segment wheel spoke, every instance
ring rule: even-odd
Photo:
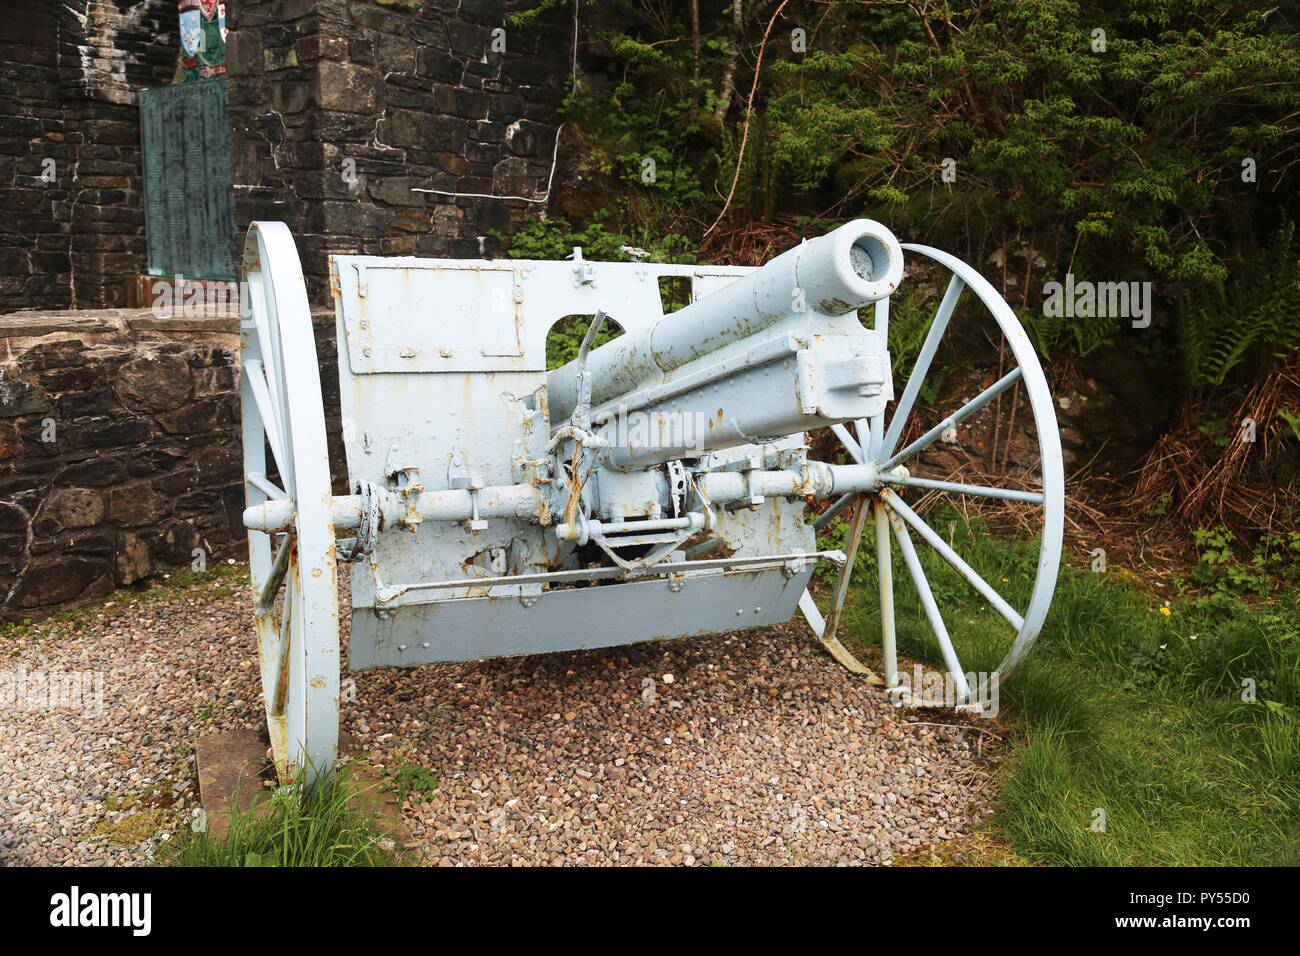
[[[244,477],[247,483],[252,485],[264,494],[269,500],[288,500],[289,497],[286,492],[272,482],[262,473],[250,472]]]
[[[843,424],[837,423],[831,426],[833,433],[838,437],[845,449],[856,464],[863,464],[863,452],[858,443]]]
[[[955,685],[959,702],[963,702],[969,698],[970,690],[960,663],[912,543],[906,526],[897,514],[890,512],[889,519],[901,551],[915,584],[926,615],[940,648],[946,665]]]
[[[816,604],[810,591],[806,588],[799,601],[798,607],[803,614],[807,622],[818,638],[820,640],[825,631],[825,620]]]
[[[846,561],[839,574],[829,614],[825,619],[819,636],[822,644],[835,660],[851,672],[875,677],[871,671],[854,657],[837,639],[838,626],[848,592],[849,585],[867,515],[867,500],[865,495],[857,495],[855,512],[846,547]]]
[[[892,570],[892,559],[887,514],[882,502],[874,501],[874,508],[882,633],[882,645],[886,686],[892,688],[898,685],[895,619],[893,597]]]
[[[249,276],[251,308],[257,333],[260,354],[258,358],[268,390],[271,406],[275,413],[279,434],[287,434],[287,388],[282,376],[283,358],[278,323],[278,316],[273,299],[268,293],[264,275],[256,273]]]
[[[852,503],[857,494],[851,492],[843,495],[833,503],[829,509],[815,519],[813,523],[814,530],[819,532]]]
[[[880,470],[884,472],[906,460],[938,439],[944,432],[960,423],[992,401],[999,395],[1017,383],[1022,376],[1022,368],[1016,367],[975,398],[965,404],[956,412],[946,418],[915,441],[880,465]],[[886,446],[888,447],[888,436],[886,436]]]
[[[260,273],[253,273],[248,279],[248,296],[252,304],[253,326],[257,331],[257,360],[263,370],[263,379],[268,386],[273,407],[276,412],[276,423],[283,429],[283,409],[279,400],[279,389],[273,387],[278,383],[278,375],[273,379],[265,370],[269,368],[278,368],[281,363],[279,352],[279,335],[276,328],[276,314],[266,294],[265,277]]]
[[[244,372],[260,416],[262,425],[283,481],[288,485],[292,485],[292,473],[287,466],[289,461],[282,444],[280,420],[269,391],[262,362],[255,360],[245,362]]]
[[[258,358],[263,365],[277,366],[280,357],[278,337],[274,328],[274,318],[269,308],[264,276],[259,271],[248,275],[249,297],[254,327],[258,338],[259,354]],[[276,406],[278,410],[278,400]]]
[[[953,275],[919,353],[901,399],[896,407],[893,418],[882,440],[879,453],[883,455],[892,452],[899,439],[957,303],[965,286],[964,282],[958,275]]]
[[[276,553],[267,578],[263,584],[257,605],[257,614],[271,613],[274,609],[275,599],[285,578],[289,563],[289,559],[292,543],[291,536],[285,535]]]
[[[276,680],[272,705],[272,713],[279,715],[284,713],[289,688],[290,654],[292,639],[293,614],[292,610],[296,591],[295,580],[291,575],[285,594],[283,613],[281,618],[279,634],[278,664],[276,671]]]
[[[930,490],[944,491],[980,497],[994,498],[1040,504],[1044,501],[1044,494],[1037,492],[958,483],[915,477],[882,474],[879,480],[883,483],[907,487],[915,487]]]
[[[873,449],[877,441],[874,429],[880,427],[882,416],[878,415],[870,419],[858,419],[855,424],[860,441],[859,447],[863,454],[863,461],[873,460]]]
[[[881,497],[889,509],[902,518],[933,548],[1018,632],[1024,624],[1024,619],[972,568],[926,523],[905,503],[896,495],[887,489],[881,492]]]

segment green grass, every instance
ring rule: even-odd
[[[297,787],[281,787],[269,795],[268,805],[252,811],[234,811],[229,830],[219,838],[184,827],[159,855],[159,865],[189,867],[351,867],[399,865],[396,852],[377,830],[364,797],[345,770],[340,770],[329,784],[307,794]],[[247,785],[257,786],[261,780],[252,777]]]
[[[416,801],[426,798],[437,790],[438,782],[436,775],[426,767],[411,761],[403,755],[399,755],[392,768],[387,782],[398,794]]]
[[[1002,767],[997,812],[991,826],[1027,861],[1055,865],[1233,865],[1296,862],[1300,852],[1300,590],[1284,587],[1248,604],[1220,594],[1208,599],[1187,596],[1167,609],[1116,574],[1064,567],[1045,627],[1027,661],[1001,686],[1000,705],[1014,730]],[[1010,629],[939,558],[920,546],[922,561],[966,671],[993,670],[1009,643]],[[1033,548],[1000,544],[999,536],[950,514],[927,519],[991,583],[1018,608],[1025,608],[1037,556]],[[879,616],[873,541],[864,539],[842,640],[867,657],[879,644]],[[905,566],[894,556],[899,654],[933,665],[941,661]],[[1094,828],[1098,809],[1105,813],[1104,831]]]

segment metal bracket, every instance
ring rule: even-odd
[[[787,448],[777,449],[774,464],[776,470],[805,471],[807,464],[807,446],[801,446],[797,448]]]
[[[366,481],[357,481],[354,486],[354,494],[361,498],[360,515],[361,521],[357,529],[355,537],[347,540],[351,542],[350,546],[344,547],[345,542],[340,541],[339,558],[345,561],[353,561],[364,555],[372,555],[382,524],[381,499],[381,489]]]
[[[654,519],[646,521],[633,521],[617,523],[618,532],[611,534],[605,533],[601,522],[589,522],[587,527],[595,529],[590,533],[590,540],[597,545],[624,571],[642,567],[652,567],[666,560],[690,538],[705,526],[705,515],[693,511],[680,519]],[[651,550],[643,556],[630,560],[621,557],[615,549],[622,547],[638,546],[651,545]],[[665,525],[680,525],[661,531],[657,529]],[[648,526],[644,530],[637,525]]]
[[[672,510],[672,517],[680,517],[685,513],[688,488],[690,479],[681,460],[667,462],[665,468],[668,480],[670,498]]]
[[[575,246],[572,254],[568,258],[574,262],[574,287],[577,288],[587,284],[594,288],[597,284],[596,279],[596,271],[594,263],[584,260],[581,247]]]
[[[474,534],[478,534],[488,529],[488,521],[480,517],[479,510],[479,492],[485,485],[484,479],[475,472],[467,476],[456,476],[450,479],[450,488],[455,489],[465,489],[469,491],[471,503],[471,516],[466,521],[465,529]]]
[[[416,533],[423,519],[419,512],[418,501],[424,489],[420,477],[419,467],[401,464],[401,450],[395,441],[389,447],[384,468],[384,473],[392,487],[403,500],[406,511],[400,522],[403,529],[412,533]]]

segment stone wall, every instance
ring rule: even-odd
[[[11,358],[0,381],[0,582],[5,618],[34,616],[61,604],[100,595],[166,567],[190,566],[193,549],[202,547],[212,561],[231,548],[242,499],[237,381],[237,321],[191,322],[185,331],[145,313],[108,312],[4,317],[0,324]]]
[[[20,0],[18,12],[0,17],[0,222],[5,223],[0,240],[0,308],[16,308],[29,303],[36,307],[69,307],[68,291],[70,264],[68,224],[55,220],[53,204],[66,200],[67,190],[41,179],[46,157],[54,161],[54,169],[67,168],[68,148],[58,93],[57,32],[54,19]]]
[[[298,239],[314,302],[327,302],[326,256],[331,252],[473,257],[494,251],[493,232],[507,233],[542,204],[451,193],[544,197],[572,50],[572,8],[553,7],[526,28],[510,26],[508,16],[533,0],[232,0],[227,10],[232,162],[237,230],[260,218],[285,219]],[[179,41],[175,0],[10,0],[0,20],[0,310],[123,307],[130,277],[147,272],[137,87],[169,84],[176,74]],[[447,194],[413,193],[412,186],[442,190]]]
[[[169,82],[176,70],[177,18],[175,0],[67,0],[58,4],[34,0],[9,0],[0,19],[0,311],[22,308],[100,308],[125,304],[127,276],[146,271],[139,123],[134,89]]]
[[[297,238],[313,302],[328,302],[326,255],[333,253],[475,257],[494,251],[492,232],[507,233],[542,205],[516,200],[412,192],[412,186],[462,193],[540,198],[545,195],[572,49],[572,8],[552,9],[526,30],[508,25],[509,13],[532,3],[479,0],[243,0],[231,10],[227,53],[232,125],[232,162],[238,230],[258,219],[283,219]]]
[[[6,357],[0,368],[0,620],[35,618],[167,569],[190,568],[199,547],[208,563],[247,554],[241,518],[244,500],[239,404],[237,317],[162,319],[143,311],[107,310],[97,312],[23,313],[0,316],[0,344]],[[332,312],[314,316],[337,492],[345,490]]]
[[[0,313],[0,619],[28,618],[129,585],[163,568],[189,567],[195,547],[211,562],[244,553],[236,319],[169,319],[123,309],[129,279],[147,270],[136,88],[172,81],[177,57],[175,0],[12,0],[0,21],[0,310],[94,308],[95,313]],[[501,196],[545,196],[572,47],[572,8],[554,7],[526,29],[510,27],[507,17],[533,0],[235,0],[227,9],[232,162],[238,229],[257,219],[283,219],[295,235],[314,303],[329,305],[326,258],[331,252],[466,257],[492,253],[494,232],[507,233],[544,205]],[[316,321],[336,493],[344,491],[332,313]]]

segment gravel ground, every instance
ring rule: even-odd
[[[805,625],[605,650],[354,674],[357,700],[344,704],[343,725],[374,763],[419,762],[438,776],[438,790],[403,808],[415,858],[424,864],[885,864],[898,855],[964,836],[988,814],[989,766],[976,729],[921,724],[951,718],[894,709],[880,690],[846,673],[815,646]],[[197,805],[192,746],[198,735],[258,726],[262,716],[247,588],[218,581],[137,600],[123,598],[3,640],[4,671],[102,671],[103,711],[0,708],[0,864],[147,864],[157,846]]]

